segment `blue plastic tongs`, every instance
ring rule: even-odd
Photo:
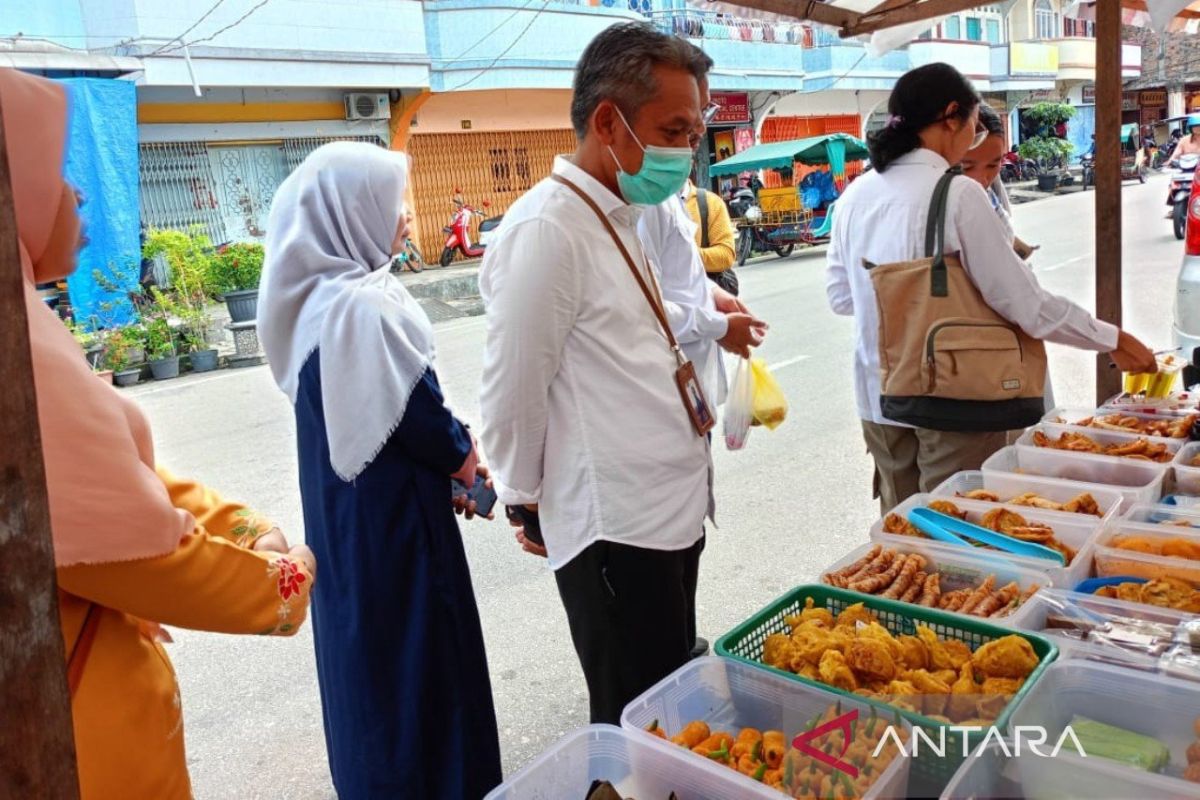
[[[972,546],[966,539],[972,539],[1002,551],[1016,555],[1057,561],[1061,566],[1066,564],[1065,557],[1059,551],[1037,544],[1020,540],[927,508],[915,508],[909,512],[908,518],[912,524],[932,539],[957,545]]]

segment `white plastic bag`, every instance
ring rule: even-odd
[[[732,450],[739,450],[744,447],[748,438],[753,416],[754,384],[749,359],[739,358],[736,366],[724,412],[724,433],[727,449]]]

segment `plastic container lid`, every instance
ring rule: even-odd
[[[949,782],[940,796],[940,800],[1011,800],[1024,797],[1016,771],[1016,764],[1009,759],[1013,749],[1012,741],[1006,739],[1008,750],[1004,750],[998,742],[992,742],[975,750],[965,761]]]
[[[953,550],[964,550],[976,558],[997,558],[1022,570],[1040,573],[1045,576],[1040,583],[1069,588],[1092,573],[1092,553],[1102,525],[1100,518],[1084,515],[1040,510],[1032,507],[1016,506],[957,498],[939,498],[932,495],[920,494],[909,498],[893,511],[904,518],[911,509],[927,506],[937,499],[946,499],[968,514],[968,521],[978,523],[986,512],[999,508],[1006,508],[1020,515],[1029,521],[1049,525],[1059,540],[1077,551],[1072,563],[1065,567],[1044,559],[1005,554],[998,551],[980,548],[967,548],[926,539],[883,533],[883,519],[878,520],[871,528],[871,539],[886,543],[891,548],[913,541]]]
[[[1169,774],[1150,773],[1099,757],[1079,757],[1069,740],[1056,757],[1041,757],[1024,752],[1017,765],[1024,797],[1147,798],[1195,798],[1200,796],[1200,785],[1177,778],[1187,764],[1186,751],[1197,738],[1193,725],[1200,712],[1200,684],[1111,665],[1071,660],[1051,664],[1031,690],[1022,698],[1012,716],[1012,731],[1019,727],[1044,729],[1047,739],[1043,752],[1050,752],[1074,717],[1079,716],[1157,739],[1170,750]]]
[[[1191,442],[1183,447],[1177,455],[1174,464],[1174,470],[1176,478],[1176,491],[1189,495],[1200,495],[1200,466],[1194,466],[1193,462],[1200,458],[1200,442]]]
[[[1185,530],[1189,528],[1200,529],[1200,507],[1194,507],[1160,504],[1137,504],[1126,510],[1120,517],[1121,522],[1159,526],[1168,532],[1176,528],[1181,528]]]
[[[1067,480],[1089,485],[1102,484],[1121,492],[1124,507],[1141,502],[1156,502],[1162,495],[1170,465],[1108,456],[1086,455],[1029,445],[1023,446],[1004,447],[983,463],[982,470],[986,479],[991,479],[998,473],[1030,474]]]
[[[1085,492],[1091,494],[1096,501],[1102,513],[1100,517],[1072,512],[1037,509],[1042,514],[1065,515],[1066,519],[1103,520],[1116,516],[1121,511],[1123,499],[1121,492],[1111,486],[1100,484],[1090,485],[1072,481],[1038,476],[996,472],[985,475],[982,471],[957,472],[930,493],[934,496],[949,498],[959,497],[973,491],[982,490],[994,492],[1003,504],[1022,494],[1033,493],[1047,500],[1062,504],[1069,502]]]
[[[787,741],[804,729],[815,716],[840,703],[844,713],[857,709],[864,718],[871,714],[871,705],[786,679],[765,670],[724,658],[704,657],[690,662],[645,692],[626,707],[621,719],[622,727],[633,735],[662,742],[645,731],[656,719],[669,735],[675,735],[688,723],[698,720],[706,722],[712,731],[726,731],[736,737],[741,728],[752,727],[761,730],[782,730]],[[875,798],[902,798],[906,796],[910,761],[905,753],[896,756],[863,796],[864,800]],[[787,795],[719,766],[738,780],[738,793],[729,797],[777,799]],[[669,745],[689,759],[703,759],[675,745]],[[904,730],[911,732],[911,724],[903,721]]]
[[[487,795],[485,800],[585,800],[593,780],[609,780],[623,797],[644,800],[666,800],[672,791],[685,800],[724,800],[745,796],[743,784],[729,770],[710,764],[679,748],[608,725],[592,725],[570,733]]]

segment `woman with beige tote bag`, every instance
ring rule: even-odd
[[[1044,409],[1045,359],[1043,340],[1111,354],[1118,367],[1127,371],[1155,370],[1154,355],[1136,338],[1095,318],[1077,304],[1045,291],[1016,252],[982,187],[949,169],[988,136],[978,119],[980,98],[968,80],[950,65],[935,63],[910,71],[899,80],[889,100],[888,124],[867,139],[874,169],[852,183],[840,200],[828,256],[827,291],[831,310],[856,320],[854,375],[857,405],[867,446],[875,462],[875,491],[885,512],[913,494],[930,490],[957,471],[975,469],[1005,443],[1005,431],[1035,423]]]

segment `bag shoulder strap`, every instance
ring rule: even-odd
[[[948,275],[945,260],[945,231],[949,189],[954,178],[961,174],[961,170],[952,167],[939,180],[934,191],[927,221],[925,243],[925,257],[933,259],[931,270],[931,297],[948,297]]]
[[[577,194],[594,213],[613,241],[620,252],[659,323],[677,360],[682,364],[685,359],[672,331],[664,309],[659,288],[651,267],[647,264],[647,270],[654,292],[643,276],[622,240],[606,216],[593,199],[577,185],[561,175],[553,174],[551,179],[567,187]]]
[[[69,656],[67,664],[67,675],[69,691],[69,695],[73,698],[80,683],[85,666],[97,632],[100,619],[95,602],[93,602],[88,604],[84,619]]]
[[[700,219],[701,241],[701,248],[707,248],[710,246],[709,234],[708,211],[708,192],[702,187],[696,187],[696,191],[699,215]]]

